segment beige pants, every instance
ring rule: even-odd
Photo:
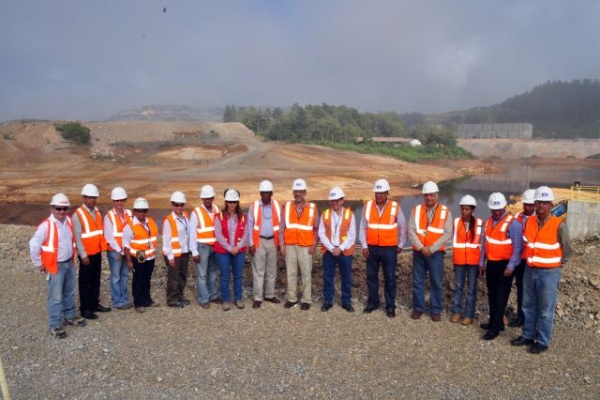
[[[263,301],[263,292],[265,298],[271,298],[275,297],[275,285],[277,273],[277,248],[273,239],[264,239],[260,238],[260,243],[252,260],[253,284],[253,294],[254,300]]]
[[[286,245],[286,251],[287,289],[287,300],[291,302],[297,302],[298,267],[300,270],[302,281],[304,288],[302,294],[301,302],[310,304],[312,302],[311,293],[312,255],[309,254],[309,247],[294,245]]]

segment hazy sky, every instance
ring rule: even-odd
[[[600,0],[293,0],[6,0],[0,12],[0,121],[19,118],[78,119],[105,119],[123,109],[152,104],[182,104],[192,106],[256,105],[287,106],[293,103],[347,105],[363,111],[441,112],[493,104],[552,79],[600,78]]]

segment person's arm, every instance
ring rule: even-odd
[[[251,236],[251,231],[247,230],[249,229],[244,229],[243,237],[239,239],[241,240],[235,246],[239,248],[237,249],[241,249],[245,247],[248,247],[249,240],[249,236]],[[247,221],[242,222],[248,227],[247,226]],[[244,217],[240,217],[240,219],[242,218]]]
[[[453,219],[450,210],[448,210],[447,217],[444,224],[444,231],[441,237],[437,241],[433,243],[430,247],[431,252],[434,253],[437,251],[449,241],[451,240],[453,232]]]
[[[29,244],[30,248],[30,255],[33,265],[37,268],[43,273],[46,269],[42,262],[41,255],[42,245],[46,239],[48,222],[43,222],[37,227],[36,231],[33,236],[30,240]]]
[[[247,230],[249,234],[248,237],[248,247],[254,247],[253,237],[252,233],[254,228],[254,216],[252,211],[253,207],[252,203],[249,208],[247,214],[247,221],[246,232]]]
[[[520,264],[521,260],[521,255],[523,251],[523,229],[521,224],[517,219],[513,219],[508,229],[510,237],[512,243],[513,251],[506,269],[510,270],[510,274]],[[505,270],[505,275],[509,274],[509,272]]]
[[[133,238],[133,232],[130,226],[126,225],[123,230],[123,250],[127,265],[130,269],[133,269],[133,263],[130,252],[131,241]]]
[[[163,253],[169,261],[174,261],[174,255],[171,242],[172,237],[172,233],[171,226],[167,218],[165,218],[163,222],[162,233],[163,231],[162,237]]]
[[[407,240],[407,223],[404,215],[401,209],[400,209],[397,217],[398,233],[398,239],[399,237],[398,246],[398,253],[400,253],[406,244]]]
[[[408,228],[407,235],[408,233],[408,238],[415,247],[417,249],[420,251],[424,246],[421,242],[416,233],[417,229],[416,224],[413,213],[411,212],[408,222]]]
[[[561,246],[562,252],[562,258],[561,263],[563,266],[568,262],[569,258],[573,253],[573,249],[571,245],[570,237],[567,225],[565,221],[560,223],[557,234],[558,236],[558,240]]]
[[[216,241],[228,252],[231,252],[232,247],[225,238],[222,232],[223,230],[224,229],[228,229],[227,223],[227,219],[225,222],[226,226],[224,227],[223,227],[221,223],[221,219],[216,215],[214,220],[215,234]]]
[[[75,238],[76,245],[78,254],[81,259],[87,258],[87,254],[81,238],[83,229],[82,228],[81,222],[77,213],[78,212],[74,212],[72,216],[72,220]]]
[[[331,251],[335,248],[334,247],[328,237],[327,238],[324,222],[321,215],[321,219],[318,230],[318,234],[319,240],[320,240],[323,247],[330,251]]]
[[[347,237],[345,241],[340,244],[340,250],[344,251],[348,249],[354,245],[356,241],[357,234],[356,223],[355,217],[353,212],[352,212],[350,224],[347,234]]]
[[[189,249],[191,252],[195,262],[199,262],[199,257],[197,237],[197,228],[199,224],[198,218],[196,213],[193,209],[190,215],[189,245]]]

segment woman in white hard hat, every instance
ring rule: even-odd
[[[222,309],[227,312],[230,308],[231,297],[229,287],[230,275],[233,275],[234,301],[235,306],[240,309],[244,308],[242,279],[245,260],[245,254],[247,245],[246,222],[246,218],[239,204],[240,196],[239,191],[232,189],[225,190],[225,205],[223,210],[215,219],[215,230],[216,242],[214,246],[216,254],[216,258],[220,271],[220,283],[222,303]]]
[[[188,215],[184,210],[186,199],[184,193],[177,191],[172,193],[170,200],[172,208],[172,212],[163,219],[163,252],[165,264],[168,268],[167,275],[166,300],[169,307],[183,308],[186,305],[190,304],[190,301],[184,297],[184,291],[186,284],[189,259],[189,229],[190,223]]]
[[[159,304],[153,301],[150,294],[151,278],[154,269],[156,253],[158,233],[158,228],[154,220],[147,216],[149,209],[149,205],[147,200],[143,198],[137,198],[134,203],[133,208],[133,220],[124,228],[123,235],[123,245],[128,267],[133,270],[132,291],[136,311],[141,313],[145,312],[147,307],[157,307]]]
[[[481,240],[483,221],[473,215],[476,207],[476,201],[473,196],[467,195],[460,200],[461,217],[454,219],[453,230],[453,260],[455,276],[455,291],[451,322],[456,323],[461,322],[463,326],[472,324],[475,313],[477,290],[477,280],[479,273],[479,265],[481,254]],[[467,289],[465,307],[462,307],[463,301],[463,290],[466,279],[467,283]]]

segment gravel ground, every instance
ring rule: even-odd
[[[542,355],[532,356],[522,348],[511,347],[508,340],[519,335],[520,329],[509,328],[494,341],[486,342],[479,338],[482,332],[477,325],[465,327],[447,322],[433,323],[427,317],[415,322],[409,318],[409,256],[400,256],[398,318],[388,320],[383,311],[367,315],[360,313],[365,298],[364,259],[356,259],[354,296],[357,313],[349,314],[337,305],[327,313],[320,312],[320,266],[316,264],[313,285],[315,304],[308,312],[266,303],[259,310],[251,309],[249,270],[244,285],[247,308],[224,312],[216,305],[205,311],[194,303],[183,309],[155,308],[144,314],[115,310],[81,328],[68,327],[69,337],[63,340],[52,339],[48,332],[45,302],[46,282],[29,261],[27,243],[35,228],[27,226],[0,225],[0,298],[1,332],[0,353],[13,399],[73,398],[84,399],[107,398],[316,398],[600,398],[600,328],[598,309],[600,293],[598,261],[600,248],[598,240],[575,246],[578,251],[564,277],[559,298],[562,315],[558,317],[551,349]],[[164,305],[164,270],[160,262],[153,280],[153,297]],[[101,297],[104,305],[109,303],[108,273],[103,273]],[[478,308],[482,315],[486,315],[484,296],[480,297]],[[190,275],[189,298],[195,299],[193,279]],[[446,273],[447,287],[451,286],[452,273]]]

